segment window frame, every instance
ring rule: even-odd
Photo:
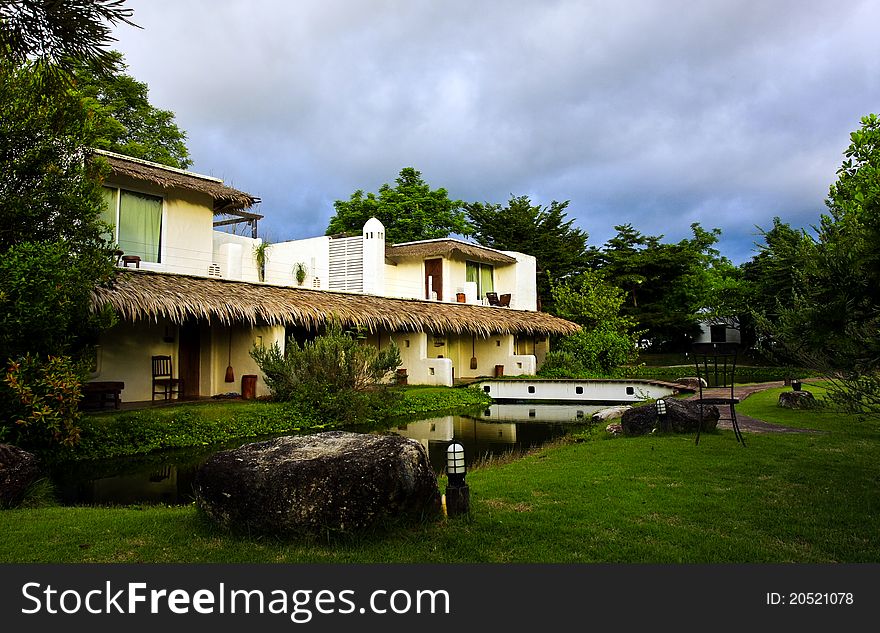
[[[157,254],[158,262],[140,261],[140,267],[145,269],[160,270],[165,269],[167,260],[167,207],[165,195],[141,189],[105,183],[101,187],[115,191],[115,208],[113,212],[114,221],[113,226],[112,241],[115,246],[119,246],[119,223],[121,207],[121,199],[122,191],[158,199],[161,203],[161,210],[158,253]]]

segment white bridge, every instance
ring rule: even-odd
[[[472,387],[480,389],[496,401],[527,401],[608,403],[631,403],[671,396],[689,390],[682,385],[660,381],[637,379],[562,379],[516,378],[517,379],[485,380],[474,383]]]

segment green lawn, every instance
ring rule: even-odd
[[[0,511],[0,562],[660,562],[880,562],[880,425],[826,412],[790,412],[774,406],[779,389],[752,395],[737,408],[744,414],[773,422],[823,431],[807,435],[747,434],[748,447],[740,447],[730,432],[708,433],[696,447],[691,436],[666,435],[612,439],[601,429],[505,464],[476,470],[468,474],[472,503],[471,520],[460,519],[390,527],[357,537],[305,540],[248,539],[224,533],[203,519],[194,507],[78,508],[51,507]]]

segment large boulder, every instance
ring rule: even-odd
[[[259,534],[288,534],[330,531],[353,531],[375,524],[383,518],[402,514],[440,511],[440,496],[437,481],[424,448],[414,440],[395,435],[381,435],[340,432],[328,432],[306,436],[288,436],[246,445],[236,449],[215,454],[197,472],[194,483],[197,504],[205,513],[224,526]]]
[[[0,443],[0,507],[9,507],[17,505],[22,499],[27,490],[41,475],[37,458],[32,454],[15,446]]]
[[[667,412],[664,423],[667,430],[679,433],[685,433],[696,432],[700,425],[700,409],[699,402],[671,399],[665,399]],[[623,414],[621,421],[621,427],[624,435],[634,436],[647,434],[662,426],[658,417],[656,405],[651,404],[632,408]],[[716,405],[704,405],[703,412],[702,431],[708,431],[716,428],[720,415]]]

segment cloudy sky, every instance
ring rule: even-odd
[[[445,187],[454,199],[505,203],[511,195],[529,195],[535,203],[570,200],[569,214],[597,246],[613,236],[615,224],[630,223],[646,234],[663,234],[670,242],[689,236],[691,222],[722,229],[721,251],[737,263],[751,256],[757,226],[769,227],[773,215],[800,227],[815,224],[850,137],[863,115],[880,111],[880,3],[872,0],[725,1],[631,0],[127,0],[142,30],[124,26],[115,31],[131,75],[149,85],[152,104],[176,113],[178,125],[187,132],[194,171],[221,177],[229,184],[263,198],[261,231],[273,241],[324,234],[334,201],[393,182],[402,167],[415,166],[432,188]]]

